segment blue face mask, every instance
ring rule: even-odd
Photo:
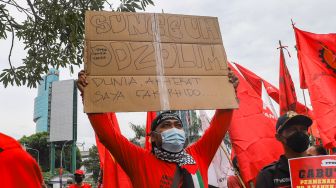
[[[183,130],[175,128],[173,128],[162,132],[161,134],[162,140],[162,145],[161,147],[165,150],[173,153],[177,153],[183,150],[186,138],[185,136],[185,132]]]

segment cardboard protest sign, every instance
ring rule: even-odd
[[[84,112],[136,111],[180,110],[195,109],[219,109],[236,108],[237,104],[233,86],[228,81],[228,69],[226,56],[222,41],[217,18],[210,17],[165,14],[102,12],[87,11],[85,21],[85,69],[88,75],[89,86],[85,89],[84,102]]]
[[[290,172],[292,188],[332,188],[336,187],[336,155],[325,155],[323,156],[316,156],[300,158],[289,159]]]

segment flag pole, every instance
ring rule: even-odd
[[[306,101],[304,89],[301,89],[303,94],[304,101],[306,112],[305,116],[306,115],[308,115],[308,109]],[[310,128],[310,133],[313,139],[314,144],[316,140],[316,139],[313,134],[312,128],[310,126],[309,130]]]
[[[235,169],[231,160],[226,150],[222,144],[224,143],[222,143],[221,142],[220,147],[223,151],[225,154],[225,155],[227,158],[231,166],[232,168],[233,166],[234,171],[238,178],[240,182],[243,187],[243,188],[247,188],[246,187],[241,177],[239,171],[238,173],[237,169]]]
[[[279,40],[279,44],[280,46],[276,49],[280,49],[282,52],[283,54],[283,50],[284,48],[287,52],[289,57],[291,58],[291,56],[287,48],[289,47],[287,46],[282,46],[281,40]],[[286,64],[286,61],[285,62]]]
[[[306,110],[305,115],[308,115],[308,110],[305,94],[304,89],[301,89],[302,91],[304,101],[305,109]],[[316,139],[313,134],[312,128],[310,126],[309,130],[310,128],[310,135],[312,136],[314,144],[316,140]],[[294,24],[292,20],[291,19],[293,27],[294,29]]]
[[[306,102],[305,94],[304,89],[300,89],[302,90],[304,102],[306,111],[306,115],[308,115],[308,108]]]
[[[291,19],[291,23],[293,28],[295,28],[295,24],[293,20],[294,19]]]

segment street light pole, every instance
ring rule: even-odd
[[[39,150],[32,148],[27,147],[27,149],[33,150],[37,152],[37,161],[38,165],[40,165],[39,158]]]
[[[28,150],[32,150],[36,152],[37,152],[37,161],[38,165],[40,165],[39,158],[39,150],[33,148],[27,147],[24,143],[24,146],[23,146],[26,151]]]
[[[65,142],[62,146],[60,157],[60,174],[59,172],[60,176],[60,187],[62,187],[62,183],[63,169],[63,165],[62,160],[63,162],[63,154],[64,148],[68,142],[72,141],[73,140],[69,140]]]

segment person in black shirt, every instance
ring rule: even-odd
[[[256,188],[284,188],[291,187],[290,174],[289,172],[288,159],[292,158],[303,157],[307,155],[306,151],[309,145],[308,127],[312,125],[312,120],[308,117],[304,115],[300,115],[292,111],[290,111],[285,114],[279,117],[276,124],[276,139],[282,143],[285,152],[284,155],[281,155],[279,160],[270,164],[262,169],[259,173],[257,177]]]

